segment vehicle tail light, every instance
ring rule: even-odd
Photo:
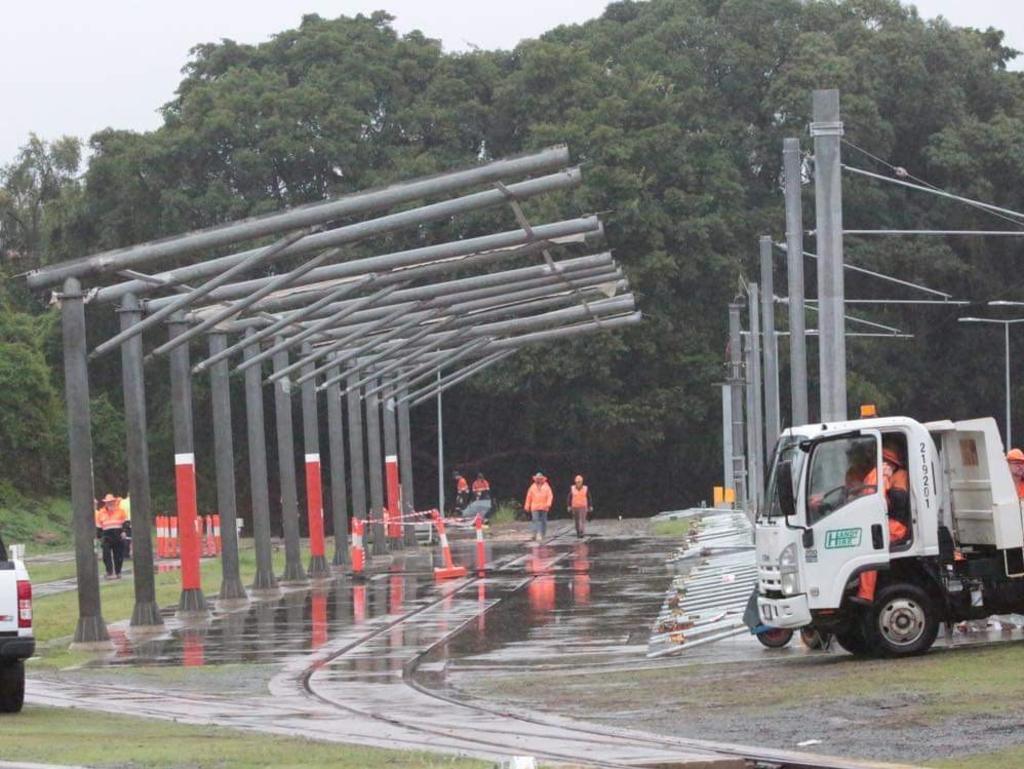
[[[18,628],[31,628],[32,624],[32,591],[31,582],[27,580],[18,580],[17,585],[18,617]]]

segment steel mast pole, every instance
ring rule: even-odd
[[[352,515],[365,523],[368,519],[364,440],[361,397],[359,389],[351,385],[358,379],[358,374],[352,373],[348,379],[347,407],[349,426],[349,455],[352,501]]]
[[[380,406],[376,392],[365,396],[366,443],[370,497],[370,511],[372,539],[372,554],[377,555],[387,554],[388,550],[383,523],[384,494],[383,481],[383,459],[381,441]],[[376,381],[371,381],[371,388],[376,385]]]
[[[300,539],[292,407],[291,397],[282,381],[274,384],[276,430],[277,435],[282,521],[285,544],[285,570],[281,581],[286,583],[305,582],[306,575],[302,565]],[[288,351],[283,351],[273,356],[273,369],[280,370],[288,365]]]
[[[304,460],[310,557],[308,572],[311,578],[322,578],[329,575],[330,571],[325,554],[324,519],[321,464],[319,441],[319,426],[317,396],[314,382],[310,380],[303,384],[301,392],[304,450]],[[311,351],[312,346],[308,344],[303,347],[304,354]]]
[[[437,395],[437,455],[438,477],[438,511],[442,516],[445,510],[444,471],[443,426],[443,410],[442,391],[440,388],[440,384],[442,376],[439,368],[436,377],[438,386]]]
[[[224,358],[209,368],[214,438],[218,509],[221,525],[222,561],[222,579],[218,599],[231,601],[247,599],[247,595],[241,580],[238,547],[236,486],[228,363]],[[227,348],[227,335],[220,333],[209,334],[208,342],[210,355],[215,355]]]
[[[185,614],[206,612],[208,608],[201,586],[200,571],[200,548],[197,505],[190,364],[189,359],[189,348],[187,344],[177,346],[169,357],[177,507],[181,562],[182,588],[177,611]],[[168,325],[169,335],[172,339],[187,332],[188,326],[180,312],[174,315]]]
[[[751,369],[748,380],[752,385],[753,411],[750,417],[753,426],[754,444],[752,452],[754,476],[756,480],[755,497],[759,508],[763,501],[764,487],[764,477],[763,470],[765,463],[764,421],[761,355],[761,331],[760,326],[758,285],[753,283],[748,285],[748,300],[750,328]]]
[[[775,326],[775,309],[772,252],[773,245],[770,236],[760,236],[761,308],[763,339],[766,448],[771,451],[781,431],[779,384],[778,347]]]
[[[744,410],[743,403],[744,395],[743,366],[740,315],[742,305],[732,302],[729,306],[729,336],[730,370],[729,374],[731,401],[732,431],[732,446],[733,454],[731,460],[732,476],[738,504],[745,511],[748,507],[748,479],[746,455],[744,449]]]
[[[803,258],[803,225],[801,192],[802,172],[800,141],[796,138],[785,138],[783,151],[786,224],[788,294],[789,298],[791,425],[809,424],[806,344],[804,271]]]
[[[1006,398],[1006,447],[1008,451],[1012,446],[1011,417],[1011,400],[1010,377],[1010,344],[1009,323],[1004,323],[1005,341],[1005,376]]]
[[[723,486],[725,490],[731,489],[735,490],[733,472],[733,457],[732,434],[733,427],[731,385],[724,383],[721,387],[722,419],[723,473]]]
[[[388,512],[389,524],[386,536],[392,549],[404,547],[404,539],[402,535],[402,513],[400,482],[400,466],[399,462],[397,412],[394,387],[392,380],[386,378],[382,398],[382,414],[384,444],[386,504]]]
[[[403,516],[415,512],[411,439],[410,409],[407,401],[402,401],[400,397],[408,393],[403,381],[399,380],[395,391],[398,421],[399,460],[401,488],[402,510]],[[404,541],[407,546],[416,546],[415,528],[407,524],[404,528]]]
[[[256,569],[252,589],[265,594],[279,590],[273,569],[268,482],[268,475],[262,382],[262,372],[259,365],[246,370],[244,376],[246,400],[246,418],[253,529],[256,563]],[[260,353],[258,342],[244,347],[243,358],[251,359]],[[254,336],[255,330],[246,331],[246,337]]]
[[[156,598],[151,523],[152,510],[148,452],[142,341],[141,337],[134,337],[123,344],[121,349],[126,433],[126,460],[128,468],[130,497],[132,501],[132,515],[133,577],[135,602],[130,623],[132,627],[159,627],[163,624]],[[129,293],[124,298],[120,312],[121,329],[131,327],[141,319],[141,306],[136,296]]]
[[[819,316],[819,367],[821,383],[821,421],[838,421],[847,419],[846,365],[841,171],[841,154],[840,145],[843,127],[840,117],[838,89],[814,90],[811,132],[814,142],[817,253],[819,257],[818,284]]]
[[[328,387],[326,393],[328,420],[331,506],[334,535],[335,551],[332,564],[336,566],[345,566],[348,562],[348,537],[349,529],[347,505],[347,491],[345,475],[345,450],[344,446],[345,434],[344,430],[340,384],[335,384]],[[337,369],[331,369],[328,375],[339,373]],[[310,383],[315,389],[315,382]]]
[[[64,280],[61,298],[61,312],[69,454],[72,512],[75,548],[79,616],[72,645],[109,644],[109,637],[101,611],[98,570],[93,545],[95,537],[95,497],[92,470],[92,448],[84,299],[79,280],[71,277]]]

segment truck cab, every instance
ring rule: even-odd
[[[24,660],[32,656],[35,650],[35,643],[32,626],[32,591],[28,573],[22,561],[9,555],[2,539],[0,539],[0,712],[17,712],[22,709],[25,689],[25,675]]]
[[[934,642],[940,623],[1024,609],[1024,532],[1020,506],[995,422],[991,419],[924,424],[904,416],[795,427],[786,431],[776,444],[764,509],[757,513],[758,610],[762,623],[781,628],[813,627],[834,634],[838,642],[853,653],[895,656],[924,652]],[[899,478],[888,476],[882,457],[898,458]],[[860,584],[869,577],[876,582],[873,597],[864,600]],[[905,494],[893,494],[895,485]]]

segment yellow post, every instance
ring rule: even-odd
[[[715,507],[720,507],[724,502],[724,488],[721,486],[715,486],[713,490],[713,498]]]

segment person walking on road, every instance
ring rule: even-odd
[[[585,529],[588,516],[593,510],[592,501],[588,487],[584,483],[583,475],[576,475],[567,498],[567,508],[574,521],[577,538],[582,538],[585,534]]]
[[[553,502],[553,492],[545,477],[542,473],[538,472],[533,477],[533,481],[528,490],[523,509],[532,516],[533,541],[539,541],[545,537],[548,515]]]
[[[102,505],[95,511],[95,523],[97,531],[97,538],[101,540],[103,561],[106,571],[106,579],[120,579],[124,557],[123,542],[127,537],[127,528],[129,524],[128,515],[121,503],[121,499],[108,493],[102,500]]]

